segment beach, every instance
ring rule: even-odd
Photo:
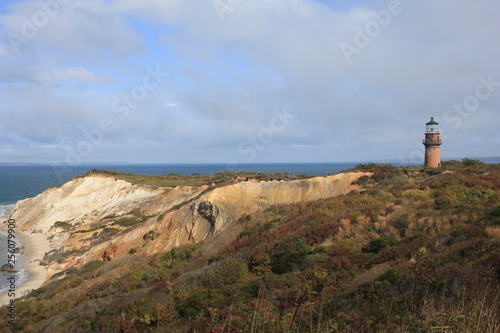
[[[28,279],[15,289],[15,299],[24,296],[28,291],[39,288],[46,280],[47,276],[47,267],[39,265],[45,254],[47,252],[51,251],[50,243],[45,234],[26,232],[17,232],[16,235],[21,244],[22,248],[21,252],[25,257],[21,265],[21,266],[16,269],[24,269],[28,274]],[[8,296],[8,291],[0,295],[0,306],[8,304],[12,298]]]

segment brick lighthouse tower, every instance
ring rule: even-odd
[[[433,120],[432,116],[431,121],[426,124],[425,138],[423,142],[425,149],[425,166],[433,168],[439,167],[441,166],[440,153],[440,146],[442,143],[440,139],[439,124]]]

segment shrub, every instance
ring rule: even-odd
[[[391,283],[392,284],[396,284],[404,280],[405,276],[405,272],[400,269],[396,268],[390,268],[387,272],[380,277],[380,280],[385,280]]]
[[[299,270],[303,267],[306,260],[306,256],[312,252],[311,247],[307,244],[306,239],[295,236],[292,236],[279,243],[276,243],[272,253],[271,259],[272,271],[277,274],[282,274]]]
[[[100,238],[105,238],[110,237],[120,232],[120,230],[116,228],[104,228],[99,235]]]
[[[190,244],[186,245],[183,245],[173,249],[162,256],[162,260],[164,261],[166,266],[169,268],[173,267],[176,263],[185,260],[190,259],[194,254],[199,247],[199,245],[195,244]]]
[[[408,189],[410,190],[406,190],[403,194],[403,197],[406,197],[422,201],[424,201],[429,198],[429,193],[422,190],[416,189]]]
[[[490,221],[497,225],[500,225],[500,206],[497,206],[486,215],[485,218],[488,221]]]
[[[155,279],[155,275],[152,272],[141,269],[136,269],[136,270],[130,273],[129,276],[138,281],[142,281],[146,282],[151,281]]]
[[[203,287],[212,289],[216,289],[225,286],[237,283],[243,279],[247,272],[247,266],[245,262],[239,259],[228,257],[228,258],[213,263],[195,271],[182,276],[176,281],[181,285],[187,285]]]
[[[481,161],[476,159],[465,158],[462,160],[462,164],[467,167],[484,166],[485,164],[485,163]]]
[[[156,314],[156,307],[153,301],[149,299],[142,298],[135,300],[125,306],[125,318],[133,322],[137,321],[142,324],[136,325],[137,326],[143,327],[152,326],[157,321]]]
[[[363,249],[364,252],[379,253],[384,249],[393,246],[397,243],[396,239],[392,237],[382,237],[380,238],[371,240],[369,244],[365,247]]]
[[[105,264],[103,261],[99,260],[95,260],[87,263],[82,267],[81,266],[80,273],[82,274],[86,274],[96,270],[101,267]]]
[[[460,225],[451,229],[450,234],[453,238],[450,240],[449,245],[470,240],[476,238],[486,238],[487,234],[485,230],[479,226],[471,225]]]
[[[208,300],[209,296],[207,292],[199,292],[201,293],[196,293],[180,301],[175,307],[176,311],[178,312],[180,316],[187,318],[194,318],[205,315],[206,301]]]
[[[114,222],[114,223],[112,224],[117,225],[124,227],[130,227],[139,224],[143,222],[143,219],[141,218],[131,218],[127,219],[125,218]]]
[[[327,222],[315,226],[311,226],[306,232],[306,236],[311,243],[321,243],[329,237],[337,233],[341,225],[336,222]]]
[[[160,234],[152,230],[147,233],[143,235],[143,240],[146,242],[152,241],[158,237],[160,236]]]
[[[272,266],[270,265],[271,263],[271,259],[269,254],[265,252],[261,251],[256,251],[258,252],[253,253],[251,257],[251,261],[249,266],[252,271],[253,272],[258,275],[264,274],[270,272]]]
[[[252,216],[248,214],[243,214],[238,220],[239,223],[248,223],[252,221]]]
[[[60,228],[66,231],[70,230],[71,228],[71,224],[67,222],[66,222],[56,221],[53,226],[57,228]]]

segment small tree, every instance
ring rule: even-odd
[[[476,159],[464,158],[462,161],[463,165],[469,167],[481,166],[485,164],[485,163],[481,161]]]

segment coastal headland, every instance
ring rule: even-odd
[[[61,187],[48,189],[36,197],[19,201],[9,215],[18,222],[17,233],[27,257],[22,266],[29,274],[28,280],[16,289],[16,297],[22,296],[28,291],[40,287],[50,276],[74,266],[78,267],[93,260],[109,261],[126,255],[132,252],[146,255],[170,250],[180,245],[198,243],[233,228],[240,217],[276,204],[287,204],[322,199],[344,194],[356,188],[352,183],[361,177],[368,176],[372,173],[358,172],[321,177],[305,177],[301,179],[289,174],[273,175],[246,173],[226,173],[217,177],[199,176],[178,176],[173,177],[152,176],[144,177],[116,172],[96,170],[75,178]],[[9,299],[6,293],[0,296],[0,305],[8,304]]]
[[[96,170],[77,177],[60,187],[49,189],[38,196],[18,202],[11,215],[18,223],[17,231],[25,244],[38,244],[48,238],[53,248],[42,247],[29,250],[39,255],[26,259],[27,264],[38,264],[43,252],[41,269],[33,272],[32,288],[43,284],[26,298],[16,300],[16,322],[1,318],[0,325],[11,325],[18,332],[121,332],[189,331],[230,332],[275,331],[359,332],[428,331],[438,329],[443,331],[496,333],[500,328],[500,165],[467,159],[462,162],[448,161],[438,168],[408,167],[374,164],[361,165],[340,174],[320,177],[301,177],[288,174],[265,175],[261,174],[227,173],[211,176],[143,176]]]

